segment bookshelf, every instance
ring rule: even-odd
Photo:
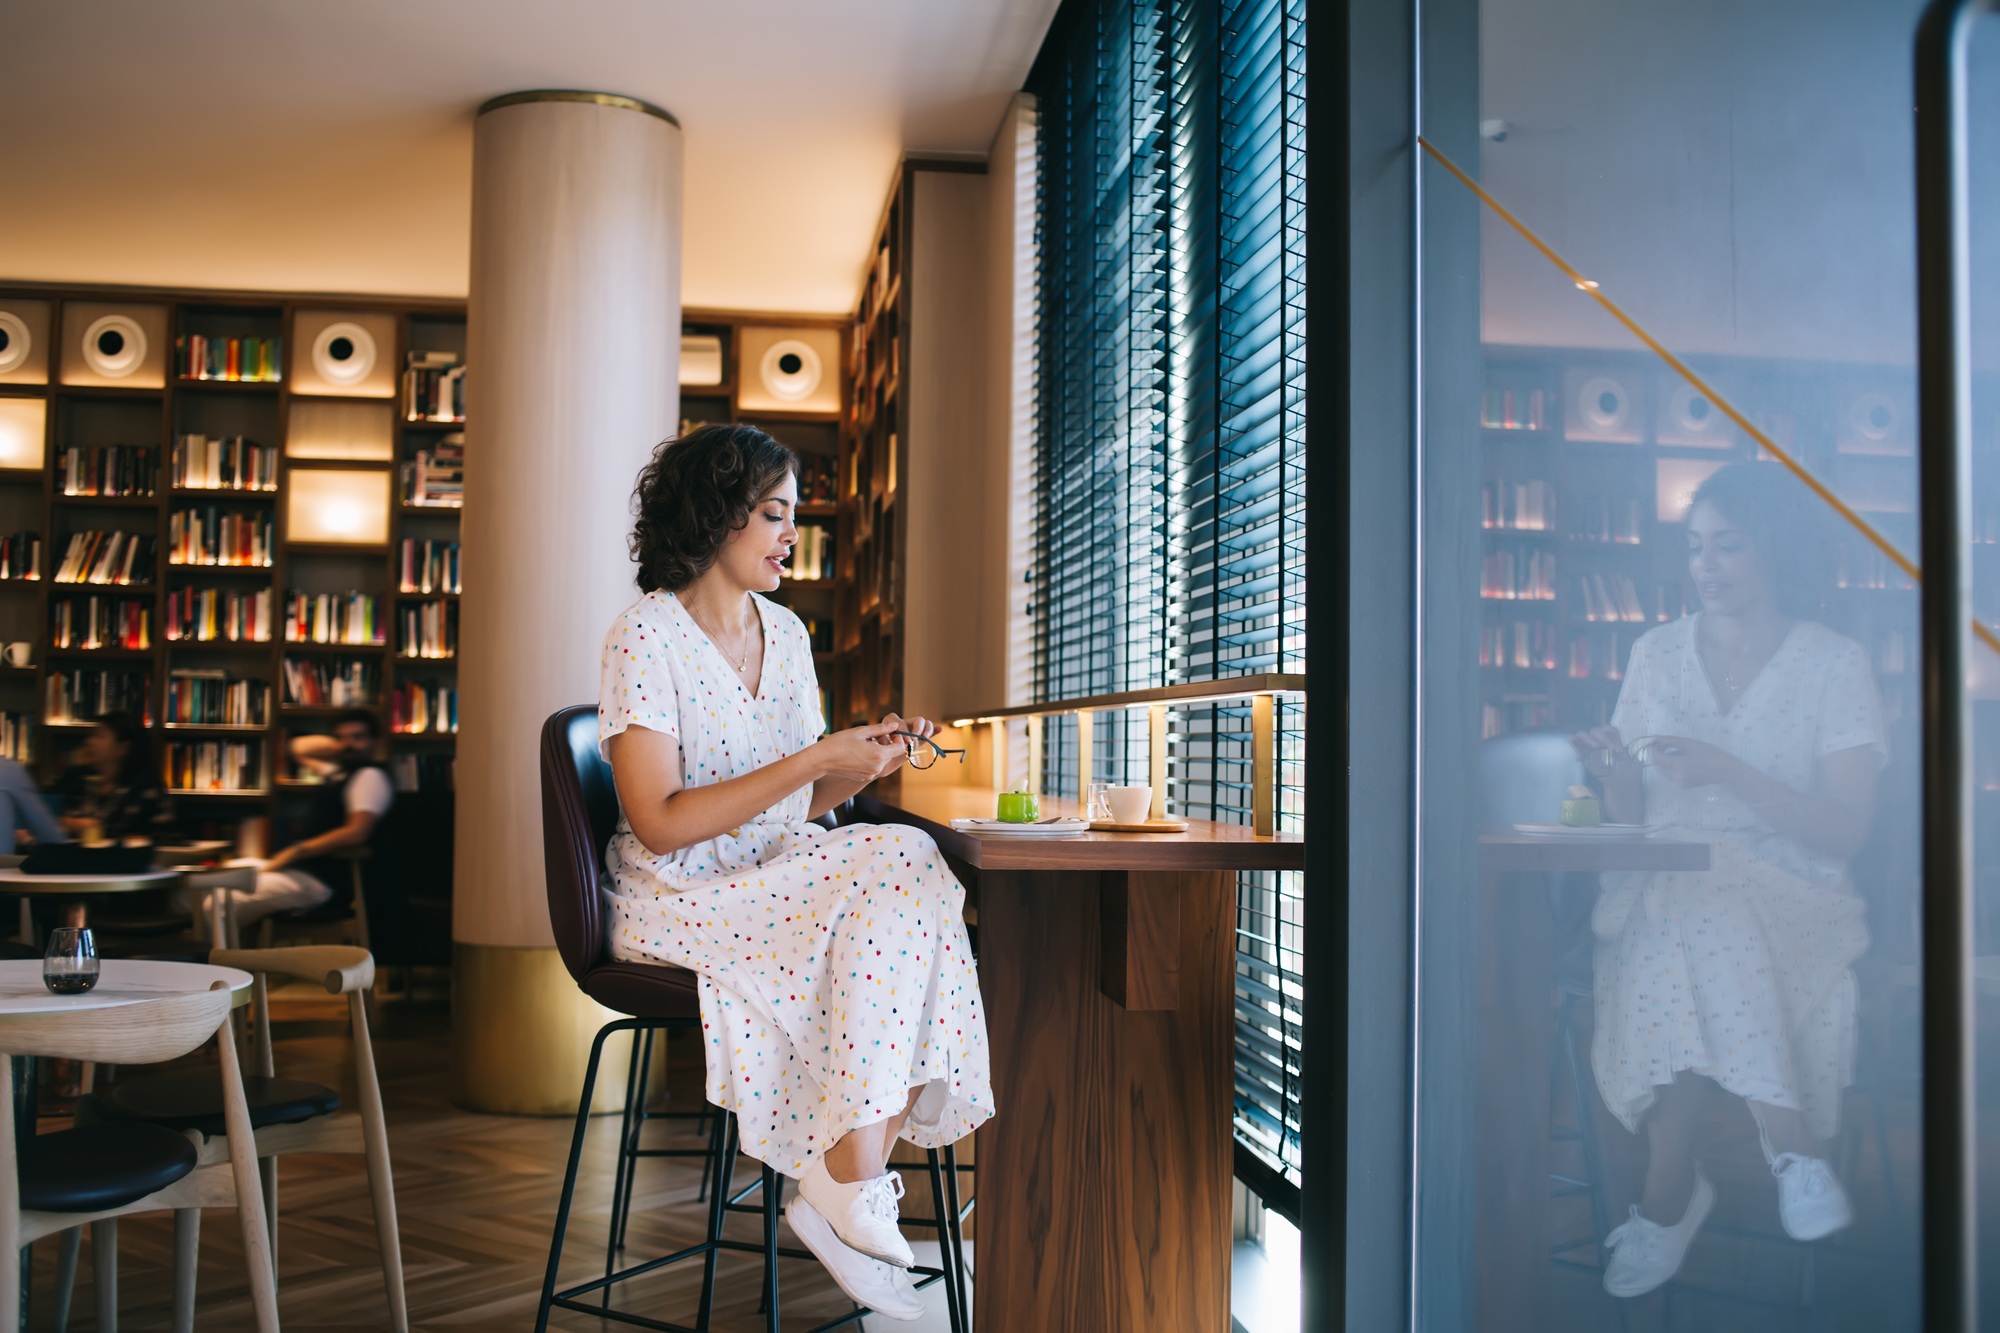
[[[256,814],[284,820],[313,785],[293,780],[285,743],[294,732],[323,729],[355,689],[381,721],[387,756],[403,790],[449,790],[457,664],[452,655],[399,656],[398,634],[404,608],[446,602],[455,625],[459,530],[453,437],[461,414],[465,327],[463,302],[0,284],[0,308],[42,309],[48,371],[38,380],[0,377],[0,518],[0,645],[28,643],[31,666],[0,668],[0,752],[25,756],[40,780],[53,779],[94,712],[120,702],[144,712],[185,826],[218,834]],[[78,311],[134,310],[140,326],[164,330],[164,346],[149,346],[145,387],[73,382],[66,369]],[[364,342],[337,323],[365,330],[374,372],[350,385],[299,369],[315,340]],[[73,537],[91,532],[128,534],[134,553],[94,563],[80,583],[55,581]],[[361,628],[301,644],[285,640],[296,589],[306,616]],[[20,466],[6,426],[36,420],[42,429],[39,466]],[[413,358],[423,364],[428,395],[411,421],[403,371]],[[406,541],[433,552],[412,592],[402,590]],[[24,533],[37,534],[39,578],[24,578]],[[408,503],[407,476],[423,465],[425,503]]]
[[[786,576],[771,597],[803,618],[813,636],[815,665],[829,727],[847,725],[841,702],[845,697],[847,662],[834,650],[843,628],[851,625],[854,601],[851,559],[854,515],[837,490],[846,444],[844,426],[850,393],[845,319],[689,309],[683,317],[683,340],[707,340],[695,356],[684,350],[680,402],[682,434],[700,424],[738,422],[755,425],[792,449],[801,461],[797,520],[801,536]],[[770,407],[756,402],[759,367],[755,349],[771,342],[774,335],[812,334],[840,349],[821,370],[832,392],[815,396],[827,406],[813,410]]]
[[[1649,628],[1700,609],[1689,582],[1681,520],[1687,498],[1707,475],[1726,464],[1756,460],[1763,450],[1670,372],[1645,355],[1488,346],[1478,422],[1482,473],[1478,646],[1482,734],[1491,737],[1538,726],[1575,730],[1609,720],[1633,643]],[[1742,358],[1708,358],[1694,368],[1905,552],[1915,552],[1915,410],[1905,372]],[[1812,547],[1826,556],[1814,572],[1810,615],[1859,643],[1869,653],[1890,719],[1912,716],[1917,705],[1915,665],[1916,590],[1855,534],[1824,513]],[[1982,514],[1982,543],[2000,541],[2000,513]]]

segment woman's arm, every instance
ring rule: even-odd
[[[678,740],[674,736],[633,725],[609,739],[608,747],[617,793],[633,833],[650,852],[660,856],[719,837],[778,804],[803,787],[812,786],[817,805],[822,781],[851,782],[855,791],[905,758],[900,747],[882,745],[877,740],[897,727],[884,723],[835,732],[802,751],[738,777],[693,788],[682,787]],[[829,799],[823,809],[838,803]]]
[[[1876,805],[1878,756],[1871,747],[1857,747],[1822,756],[1816,769],[1816,794],[1803,793],[1742,764],[1743,773],[1730,785],[1774,830],[1822,853],[1847,861],[1861,849],[1871,832]]]
[[[847,775],[830,775],[819,780],[814,785],[808,817],[814,818],[843,804],[872,782],[893,773],[907,762],[908,751],[901,738],[891,734],[876,743],[889,752],[884,758],[884,765],[871,779]],[[937,730],[936,724],[921,717],[905,719],[893,713],[883,715],[879,726],[927,737]]]

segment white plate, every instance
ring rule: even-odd
[[[1512,826],[1516,832],[1532,836],[1586,839],[1629,839],[1646,837],[1650,831],[1649,826],[1632,824],[1604,824],[1586,827],[1577,827],[1560,824],[1517,823]]]
[[[1088,824],[1080,819],[1068,818],[1048,823],[1015,823],[996,820],[961,818],[951,820],[952,827],[961,831],[1015,837],[1053,837],[1078,836],[1088,831]]]

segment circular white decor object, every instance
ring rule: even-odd
[[[0,373],[13,372],[24,364],[32,349],[32,336],[24,321],[12,312],[0,310],[0,335],[4,335],[5,346],[0,348]]]
[[[1684,436],[1712,436],[1718,434],[1722,415],[1707,398],[1689,385],[1682,384],[1674,387],[1669,404],[1669,415],[1677,431]]]
[[[796,339],[785,339],[772,344],[763,355],[760,365],[760,377],[763,385],[774,397],[787,401],[801,401],[811,396],[821,383],[822,367],[818,353],[808,344]]]
[[[342,321],[330,324],[321,330],[313,342],[312,355],[314,369],[326,383],[347,387],[359,384],[366,380],[374,368],[377,353],[375,341],[367,330],[354,323]]]
[[[1591,379],[1582,386],[1578,396],[1578,407],[1587,422],[1595,429],[1608,430],[1623,426],[1628,413],[1628,400],[1624,387],[1608,377],[1599,376]]]
[[[148,344],[145,331],[135,320],[121,313],[101,316],[89,325],[83,335],[82,352],[86,365],[94,373],[106,379],[119,379],[131,375],[141,367],[146,359]]]
[[[1898,414],[1891,399],[1886,394],[1873,393],[1862,396],[1855,401],[1852,411],[1854,429],[1861,437],[1875,442],[1888,440],[1896,429]]]

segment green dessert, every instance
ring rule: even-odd
[[[1566,797],[1561,804],[1560,823],[1572,827],[1595,827],[1601,824],[1600,804],[1589,787],[1581,785],[1573,785],[1567,788]]]

